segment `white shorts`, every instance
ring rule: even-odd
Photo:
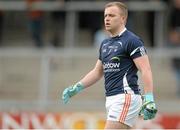
[[[106,97],[106,104],[107,116],[107,120],[112,121],[117,121],[125,124],[131,127],[133,126],[138,117],[139,112],[142,105],[142,102],[141,95],[129,94],[117,94],[119,95],[115,95]]]

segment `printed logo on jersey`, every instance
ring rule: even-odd
[[[118,42],[120,45],[122,48],[122,42]]]
[[[107,52],[106,51],[106,49],[103,49],[103,53]]]
[[[105,53],[107,49],[104,47],[108,44],[103,44],[102,48],[102,52]]]
[[[144,47],[140,47],[140,52],[142,56],[146,55],[146,51]]]
[[[139,52],[142,56],[146,54],[146,51],[144,47],[142,46],[143,47],[138,47],[131,52],[130,56],[131,56],[138,52],[138,54]]]
[[[120,59],[120,58],[116,56],[114,57],[113,58],[112,56],[111,61],[118,61],[119,63]]]
[[[120,58],[116,56],[114,57],[113,57],[109,60],[111,61],[106,63],[104,62],[103,64],[104,72],[115,72],[120,71]]]
[[[112,52],[116,52],[118,50],[118,46],[112,45],[114,46],[108,46],[108,54],[110,54]]]

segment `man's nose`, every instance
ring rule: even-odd
[[[108,16],[105,20],[106,22],[111,20],[109,18]]]

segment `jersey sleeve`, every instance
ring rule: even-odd
[[[143,56],[147,54],[146,48],[144,47],[143,42],[141,39],[135,38],[133,39],[128,42],[127,51],[127,52],[132,59],[133,59]]]
[[[108,39],[106,39],[102,41],[100,45],[99,52],[99,60],[103,61],[102,60],[102,47],[106,41]]]
[[[99,50],[99,60],[103,61],[102,60],[101,53],[102,43],[101,44]]]

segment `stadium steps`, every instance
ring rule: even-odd
[[[0,96],[1,100],[28,100],[26,101],[37,100],[39,97],[39,90],[40,90],[39,86],[40,66],[40,62],[38,58],[4,58],[0,57]],[[71,59],[66,59],[59,57],[61,58],[55,58],[51,61],[50,66],[48,95],[48,99],[54,101],[58,101],[62,92],[64,88],[74,83],[80,79],[88,72],[93,68],[97,58],[83,58],[75,57]],[[157,98],[157,100],[164,100],[169,99],[176,100],[177,98],[176,93],[176,89],[175,78],[172,71],[169,60],[162,59],[162,61],[152,60],[152,68],[154,77],[155,95]],[[103,80],[102,80],[96,84],[92,87],[87,89],[78,96],[75,96],[73,100],[84,101],[88,101],[95,100],[100,102],[104,102],[105,98],[104,97],[104,93]]]

